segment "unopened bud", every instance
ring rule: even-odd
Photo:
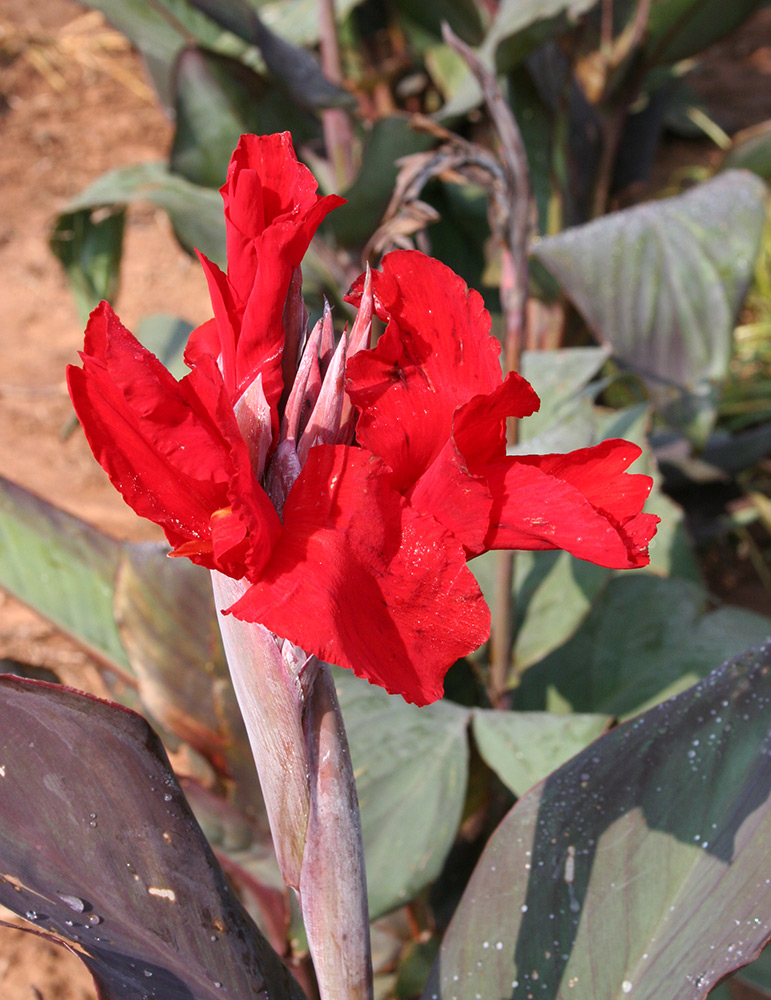
[[[296,452],[294,440],[286,439],[279,443],[268,467],[265,486],[269,499],[281,517],[286,499],[301,470],[301,465]]]
[[[297,451],[300,465],[304,465],[311,447],[316,444],[337,443],[339,436],[344,397],[344,383],[346,352],[346,339],[343,334],[335,352],[326,374],[316,403],[298,445]]]
[[[247,445],[251,464],[257,478],[261,481],[265,468],[265,463],[272,444],[271,411],[262,387],[262,376],[258,375],[245,391],[235,405],[234,410],[239,429]]]

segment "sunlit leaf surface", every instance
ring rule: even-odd
[[[771,644],[732,659],[692,689],[608,733],[522,798],[492,836],[457,910],[424,993],[424,1000],[472,1000],[476,997],[547,998],[551,1000],[699,1000],[724,976],[752,960],[771,935],[771,713]]]

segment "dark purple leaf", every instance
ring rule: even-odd
[[[300,1000],[304,996],[232,892],[175,779],[159,740],[141,717],[119,706],[55,685],[3,675],[0,686],[0,902],[41,929],[74,946],[91,971],[104,1000],[253,1000],[270,995],[275,1000]]]

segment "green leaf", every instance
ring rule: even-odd
[[[401,16],[413,21],[438,38],[442,38],[442,24],[447,23],[454,32],[468,44],[475,45],[482,41],[484,28],[482,15],[483,5],[472,0],[424,0],[419,5],[407,0],[395,0],[395,6]]]
[[[224,182],[231,153],[243,133],[267,134],[284,130],[290,130],[296,143],[321,134],[314,117],[299,109],[276,87],[237,60],[194,48],[187,48],[180,55],[175,68],[175,93],[176,129],[170,157],[170,170],[195,184],[210,187],[218,187]]]
[[[742,609],[726,607],[708,612],[707,596],[699,585],[683,579],[664,579],[645,573],[614,577],[605,588],[582,625],[570,640],[525,672],[515,697],[518,709],[548,709],[550,687],[576,711],[625,715],[659,699],[675,684],[691,683],[703,675],[708,664],[735,654],[748,644],[760,642],[771,630],[771,619]]]
[[[527,351],[522,354],[521,373],[533,386],[541,401],[539,411],[519,423],[519,435],[523,445],[518,450],[524,453],[562,451],[585,447],[593,442],[596,419],[593,403],[596,390],[588,390],[589,385],[599,374],[610,353],[607,347],[590,347],[586,348],[566,348],[549,351]]]
[[[213,604],[210,574],[187,560],[170,560],[167,545],[126,545],[115,584],[114,616],[135,677],[143,706],[164,729],[185,741],[211,762],[217,772],[237,781],[234,793],[237,806],[248,815],[261,815],[264,810],[248,742],[228,673]]]
[[[732,144],[726,153],[721,165],[721,169],[743,169],[750,170],[765,181],[771,180],[771,121],[766,121],[741,132],[734,136]]]
[[[164,313],[157,313],[144,316],[137,326],[136,337],[146,348],[154,353],[178,381],[190,371],[182,358],[189,337],[194,325],[179,317]]]
[[[260,14],[262,22],[275,33],[287,41],[297,45],[316,45],[319,41],[319,20],[317,0],[270,0],[260,6]],[[335,0],[335,13],[338,23],[342,23],[356,7],[361,4],[363,0]]]
[[[438,876],[457,833],[465,800],[468,768],[467,711],[447,701],[419,709],[353,676],[349,671],[335,670],[335,681],[345,721],[361,811],[365,851],[370,914],[374,918],[408,901]]]
[[[765,218],[765,187],[754,175],[738,172],[726,172],[682,195],[618,212],[537,243],[532,252],[555,276],[602,343],[609,345],[619,358],[642,374],[660,406],[670,406],[672,418],[684,425],[693,424],[695,433],[703,439],[716,413],[712,385],[725,377],[731,356],[732,330],[750,282]]]
[[[749,965],[742,969],[741,973],[739,978],[744,982],[749,984],[759,990],[767,997],[771,992],[771,949],[765,948],[758,958]]]
[[[330,223],[338,240],[345,246],[361,245],[367,241],[379,224],[391,198],[398,173],[397,161],[405,156],[430,149],[434,142],[433,138],[410,127],[409,118],[400,114],[377,119],[365,139],[360,170],[354,182],[344,193],[347,203],[330,215]]]
[[[113,617],[112,606],[114,582],[121,555],[121,544],[75,517],[64,512],[19,486],[0,478],[0,585],[24,603],[32,607],[57,626],[84,644],[98,656],[125,671],[130,671],[129,662]]]
[[[3,820],[0,832],[0,902],[64,944],[71,943],[90,970],[103,1000],[137,1000],[152,996],[172,1000],[257,1000],[267,993],[279,1000],[301,1000],[304,995],[238,902],[184,798],[158,738],[141,717],[118,706],[54,685],[5,677],[0,680],[0,774]]]
[[[447,932],[423,996],[424,1000],[469,1000],[476,996],[493,997],[613,1000],[629,995],[640,1000],[699,1000],[724,976],[750,961],[771,936],[771,915],[768,905],[771,832],[771,761],[768,711],[771,646],[731,660],[694,688],[607,734],[521,799],[500,825],[484,851]]]
[[[481,756],[516,797],[520,797],[607,730],[611,721],[611,717],[600,715],[554,715],[538,712],[508,712],[477,709],[472,714],[473,735]]]
[[[651,7],[646,29],[645,54],[648,61],[669,64],[691,57],[727,35],[741,24],[762,4],[762,0],[736,0],[728,5],[722,0],[655,0]]]
[[[116,169],[105,174],[68,202],[64,211],[70,213],[106,206],[124,205],[139,201],[149,201],[167,211],[180,243],[190,252],[197,248],[224,268],[226,261],[225,228],[221,197],[218,192],[189,182],[184,178],[170,172],[162,163],[145,163]]]
[[[99,213],[83,212],[65,213],[58,218],[50,238],[50,248],[65,269],[82,324],[85,324],[91,311],[103,300],[114,301],[117,294],[122,251],[125,214],[123,210],[109,212],[99,217]]]
[[[566,552],[546,552],[518,553],[515,563],[515,601],[518,623],[513,656],[516,669],[522,670],[538,662],[569,639],[588,615],[598,595],[613,575],[612,571],[573,557]]]
[[[497,51],[501,46],[506,45],[506,62],[509,67],[521,59],[545,40],[577,22],[579,17],[596,4],[596,0],[502,0],[497,10],[495,18],[482,46],[485,51],[496,54],[500,65],[500,55]]]

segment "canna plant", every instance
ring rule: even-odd
[[[281,876],[299,903],[320,998],[374,996],[363,841],[351,755],[330,662],[426,711],[442,696],[446,673],[488,639],[491,615],[468,561],[494,549],[565,552],[611,571],[645,567],[658,518],[642,510],[653,480],[627,471],[641,449],[619,437],[565,454],[507,454],[506,420],[535,414],[540,399],[521,374],[502,373],[483,300],[444,265],[415,251],[395,251],[356,281],[348,295],[357,317],[336,344],[329,311],[311,329],[301,296],[301,263],[317,227],[342,200],[317,194],[315,181],[285,135],[241,137],[223,188],[228,249],[227,272],[201,256],[215,317],[192,332],[184,356],[190,372],[178,382],[102,303],[89,318],[81,365],[67,371],[72,400],[93,452],[129,505],[164,529],[171,552],[209,570],[230,673],[253,753]],[[479,862],[427,981],[424,997],[703,996],[722,976],[750,960],[771,935],[768,882],[758,864],[768,842],[768,648],[730,662],[697,687],[613,730],[522,798],[502,823]],[[230,891],[150,730],[135,714],[52,685],[8,678],[3,681],[0,787],[9,819],[0,838],[0,900],[81,954],[105,998],[301,996],[301,991]],[[496,760],[496,726],[449,702],[441,709],[461,731],[472,725],[481,752]],[[625,944],[598,965],[592,953],[616,923]],[[98,761],[70,793],[74,745]],[[726,915],[702,912],[705,888],[722,893]],[[38,795],[67,803],[57,820]],[[385,325],[374,344],[373,317]],[[79,859],[83,836],[94,845]]]

